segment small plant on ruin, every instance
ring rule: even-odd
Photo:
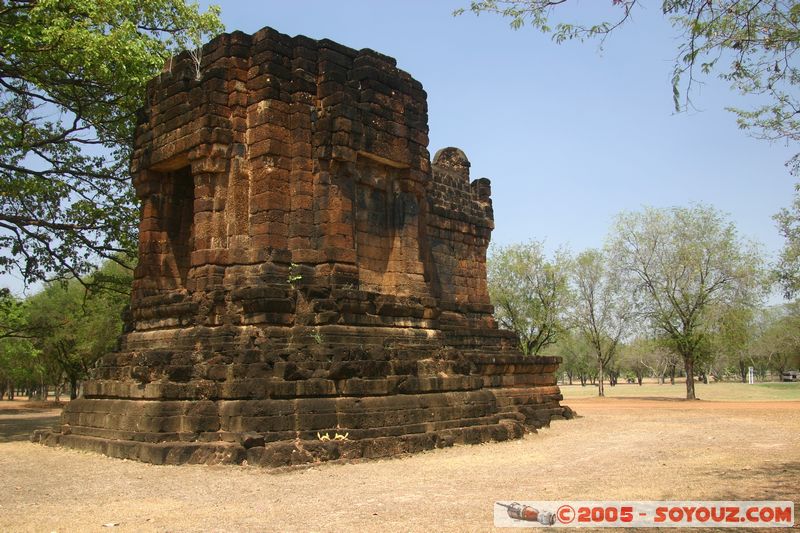
[[[302,279],[302,275],[298,273],[297,269],[300,267],[295,263],[290,263],[289,269],[288,271],[287,282],[293,290],[295,288],[295,284]]]
[[[195,70],[195,80],[198,81],[202,79],[201,62],[202,64],[202,46],[198,46],[188,50],[191,59]]]
[[[315,330],[309,335],[314,341],[317,344],[323,344],[324,340],[323,336],[319,330]]]
[[[337,431],[332,439],[328,432],[321,434],[317,431],[317,437],[319,441],[325,442],[333,440],[340,441],[348,440],[349,432],[341,434]]]

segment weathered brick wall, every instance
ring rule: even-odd
[[[144,296],[163,289],[196,287],[182,284],[165,224],[169,217],[158,200],[169,197],[173,173],[189,170],[195,185],[194,228],[191,262],[195,280],[216,278],[213,266],[256,264],[283,259],[302,264],[357,264],[353,219],[356,214],[354,191],[359,188],[358,198],[370,198],[378,194],[410,194],[416,202],[422,200],[430,166],[427,148],[427,118],[425,96],[420,84],[395,67],[395,60],[369,50],[355,51],[332,42],[288,37],[267,28],[251,36],[239,33],[221,36],[205,49],[201,80],[195,80],[194,67],[187,57],[177,61],[149,87],[145,121],[139,127],[133,167],[138,192],[145,205],[145,221],[142,226],[142,265],[137,277],[137,294]],[[291,256],[271,257],[271,249],[291,250]],[[394,243],[366,242],[362,248],[389,246]],[[391,272],[408,275],[406,266],[398,263]],[[332,273],[328,268],[318,268],[319,276]],[[355,275],[355,269],[342,269],[341,273]]]
[[[46,442],[98,450],[112,455],[156,462],[249,462],[272,465],[342,457],[377,456],[453,444],[514,437],[571,412],[563,407],[554,376],[558,358],[527,359],[518,353],[514,334],[496,329],[486,284],[486,252],[494,222],[488,179],[470,180],[467,156],[454,147],[438,151],[432,163],[428,152],[426,95],[421,85],[387,57],[371,50],[357,51],[326,40],[286,36],[268,28],[253,34],[224,34],[204,47],[199,72],[188,55],[176,57],[150,85],[137,133],[132,172],[142,207],[139,261],[132,294],[132,322],[117,351],[104,357],[84,387],[84,396],[65,409],[61,431],[40,437]],[[349,434],[348,440],[322,446],[314,436],[334,430]]]

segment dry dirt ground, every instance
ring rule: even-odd
[[[588,500],[597,499],[658,500],[790,500],[800,504],[800,402],[687,402],[673,399],[581,398],[566,401],[583,417],[558,423],[518,441],[457,447],[394,459],[275,472],[251,467],[155,466],[31,444],[25,440],[31,429],[55,423],[58,410],[25,407],[23,402],[0,402],[0,531],[407,531],[491,531],[494,500]]]

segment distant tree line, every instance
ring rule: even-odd
[[[13,399],[15,395],[22,394],[32,399],[47,399],[51,393],[58,401],[65,392],[73,399],[77,397],[80,383],[87,375],[89,370],[100,357],[114,348],[123,326],[123,313],[128,303],[131,278],[130,269],[110,261],[81,282],[75,279],[50,282],[40,291],[26,298],[18,298],[5,289],[0,292],[0,398]]]
[[[562,370],[570,383],[597,384],[599,395],[604,395],[604,382],[614,386],[620,378],[640,384],[645,377],[655,377],[662,383],[684,376],[689,400],[695,398],[694,381],[735,379],[745,381],[751,366],[759,378],[800,366],[800,302],[769,308],[762,305],[771,287],[780,282],[788,298],[796,293],[796,279],[786,274],[793,264],[785,251],[778,265],[768,266],[756,244],[739,239],[734,225],[722,214],[710,206],[697,205],[687,208],[647,209],[619,214],[602,250],[590,249],[574,255],[561,248],[548,258],[540,241],[493,248],[488,261],[489,288],[499,325],[520,334],[520,351],[531,356],[550,354],[563,357]],[[778,222],[784,227],[790,224],[792,213],[784,212]]]

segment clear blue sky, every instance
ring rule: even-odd
[[[531,239],[544,240],[550,249],[567,244],[573,251],[601,246],[614,215],[622,210],[635,210],[645,205],[668,206],[705,202],[729,214],[743,236],[761,242],[771,257],[783,246],[771,215],[791,202],[794,180],[783,165],[795,148],[753,139],[737,128],[734,115],[723,108],[747,104],[722,81],[712,77],[692,94],[697,111],[677,114],[673,111],[670,78],[678,37],[655,5],[635,13],[632,22],[607,39],[601,52],[595,42],[558,44],[530,28],[512,31],[504,19],[487,15],[452,17],[453,9],[468,5],[468,0],[339,1],[296,1],[232,0],[219,2],[226,29],[251,33],[266,25],[288,34],[331,39],[354,48],[371,48],[396,58],[399,66],[420,81],[428,93],[431,154],[445,145],[463,148],[472,163],[472,176],[492,179],[496,224],[493,242],[505,244]],[[587,18],[606,19],[619,11],[607,0],[590,0],[576,4]]]
[[[218,2],[227,31],[240,30],[251,33],[266,25],[288,34],[331,39],[354,48],[368,47],[397,58],[398,65],[421,82],[428,94],[431,155],[444,145],[461,147],[472,162],[472,176],[492,179],[496,224],[493,241],[502,245],[531,239],[544,240],[549,250],[565,244],[574,251],[601,246],[615,213],[648,205],[661,207],[706,202],[729,214],[743,236],[760,242],[770,259],[784,244],[771,217],[782,207],[790,205],[795,180],[783,165],[797,148],[753,139],[737,128],[734,115],[724,110],[727,105],[748,105],[722,81],[712,77],[692,94],[697,111],[678,114],[673,112],[670,78],[678,37],[653,2],[648,10],[638,9],[631,22],[608,38],[601,52],[596,42],[556,44],[529,27],[513,32],[504,19],[487,15],[452,17],[453,9],[467,5],[469,0],[370,0],[304,1],[231,0]],[[585,0],[574,5],[586,19],[604,20],[618,13],[609,0]]]

